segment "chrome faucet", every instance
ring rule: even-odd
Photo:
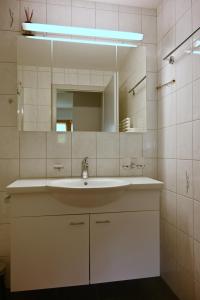
[[[88,157],[85,157],[82,162],[82,172],[81,173],[82,179],[88,179],[88,168],[89,166],[88,161]]]

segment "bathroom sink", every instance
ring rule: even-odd
[[[118,178],[98,178],[80,179],[76,178],[78,179],[63,179],[53,180],[49,182],[48,187],[66,189],[76,190],[101,189],[117,189],[126,187],[130,185],[130,183],[126,180],[125,180]]]

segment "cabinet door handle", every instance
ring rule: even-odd
[[[103,220],[105,221],[96,221],[96,224],[105,224],[112,223],[108,220]]]
[[[72,226],[83,225],[86,223],[84,222],[70,222],[69,224]]]

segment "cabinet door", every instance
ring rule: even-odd
[[[79,216],[64,216],[32,217],[13,219],[12,223],[11,254],[11,285],[12,291],[16,291],[40,289],[88,284],[89,282],[89,215],[81,215]]]
[[[148,277],[155,276],[159,276],[160,268],[159,263],[160,259],[159,254],[159,212],[136,212],[101,214],[92,215],[90,222],[90,230],[91,244],[90,257],[91,261],[90,263],[91,283],[97,283]]]

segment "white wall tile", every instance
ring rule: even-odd
[[[144,163],[145,167],[142,170],[142,176],[149,177],[155,179],[157,179],[158,174],[157,165],[157,159],[144,158],[146,159],[144,159]]]
[[[157,37],[157,30],[156,25],[157,27],[157,21],[156,17],[152,16],[148,16],[144,15],[142,17],[142,32],[144,35],[144,42],[149,43],[156,43]]]
[[[0,127],[0,137],[1,135],[0,142],[0,158],[18,158],[19,156],[19,133],[17,129],[13,127]]]
[[[96,10],[87,8],[79,7],[72,7],[72,24],[73,26],[90,27],[95,27],[95,11]]]
[[[146,90],[147,100],[149,101],[153,101],[157,100],[157,89],[156,91],[157,83],[157,74],[155,73],[148,73],[147,76]]]
[[[51,88],[51,73],[49,72],[38,72],[38,88]]]
[[[36,69],[34,70],[24,70],[23,73],[23,84],[24,88],[37,88],[37,74]]]
[[[23,158],[46,158],[46,135],[45,133],[27,132],[22,132],[20,135],[20,157]]]
[[[194,276],[197,281],[200,282],[200,243],[196,241],[194,241]]]
[[[140,134],[128,133],[130,134],[124,133],[120,133],[120,158],[135,158],[142,157],[142,137]]]
[[[64,84],[65,82],[65,74],[64,69],[58,68],[55,69],[57,70],[53,69],[53,83],[56,84]]]
[[[147,129],[157,129],[157,101],[147,101],[146,105],[147,109]]]
[[[118,6],[113,4],[109,3],[96,2],[96,9],[99,10],[103,10],[110,11],[108,10],[116,12],[118,11]]]
[[[176,159],[158,159],[158,176],[159,180],[163,181],[164,183],[165,188],[169,190],[169,191],[176,192],[177,179],[176,178],[177,171],[176,170],[177,166],[176,165]]]
[[[191,14],[191,10],[188,10],[177,23],[176,26],[176,44],[178,45],[191,34],[192,30],[192,23]],[[183,8],[183,5],[182,6]]]
[[[155,131],[148,131],[148,132],[143,134],[143,156],[146,158],[157,158],[157,132]]]
[[[176,9],[176,20],[177,20],[181,17],[182,17],[185,12],[191,8],[191,0],[177,0],[175,1]]]
[[[16,127],[17,123],[17,113],[16,115],[17,107],[17,103],[16,96],[14,95],[0,95],[0,126],[11,126]]]
[[[191,276],[192,272],[187,272],[187,269],[183,266],[178,265],[177,270],[177,276],[178,280],[177,281],[177,288],[176,286],[177,294],[179,299],[184,299],[186,300],[193,299],[194,293],[194,283],[192,275]],[[190,249],[189,251],[191,251]]]
[[[36,158],[38,159],[20,159],[20,178],[45,178],[46,176],[46,159],[42,159]]]
[[[199,136],[200,128],[200,121],[198,120],[193,122],[193,159],[200,160],[200,134]]]
[[[199,119],[200,119],[200,100],[199,102],[200,96],[200,79],[193,82],[193,118],[194,120]]]
[[[71,158],[71,134],[69,133],[63,133],[49,132],[51,133],[47,133],[47,158]]]
[[[166,249],[166,254],[167,254],[169,258],[169,254],[170,255],[174,258],[176,257],[176,242],[177,238],[176,235],[176,231],[175,227],[170,224],[166,223],[164,225],[164,246]]]
[[[16,64],[14,63],[0,63],[0,94],[16,94],[16,77],[17,73],[16,68]]]
[[[193,235],[193,200],[189,198],[183,197],[185,196],[178,195],[177,198],[177,224],[178,228],[191,236]]]
[[[6,197],[10,197],[9,196],[7,192],[0,192],[0,224],[6,224],[10,223],[10,207],[11,209],[10,203],[10,199]]]
[[[24,101],[24,105],[37,105],[38,101],[37,96],[37,89],[35,88],[28,87],[24,87],[23,94]]]
[[[73,0],[72,3],[72,5],[76,7],[91,8],[95,8],[95,2],[84,0]]]
[[[37,106],[35,105],[24,105],[23,112],[24,110],[24,119],[23,117],[24,125],[23,123],[24,127],[24,130],[26,130],[26,124],[29,123],[29,124],[31,123],[35,123],[35,127],[34,125],[33,129],[36,129],[37,123]]]
[[[97,158],[119,158],[119,134],[117,133],[97,133]]]
[[[119,30],[122,31],[142,32],[141,23],[141,16],[137,14],[125,13],[119,13]]]
[[[10,225],[8,224],[1,224],[0,227],[0,245],[1,243],[0,252],[0,256],[4,256],[3,257],[11,255],[10,254]]]
[[[158,67],[160,71],[158,78],[158,84],[162,84],[176,78],[176,84],[172,86],[160,89],[158,92],[159,105],[158,114],[158,128],[167,127],[171,125],[171,118],[176,110],[176,118],[173,119],[174,128],[177,132],[175,140],[177,150],[177,154],[173,160],[166,159],[169,145],[166,141],[166,128],[159,131],[159,140],[158,147],[159,157],[164,157],[158,163],[159,178],[164,180],[165,188],[174,192],[174,199],[177,199],[177,214],[175,205],[171,207],[171,215],[174,214],[173,223],[174,228],[177,233],[177,239],[175,256],[166,249],[167,247],[161,247],[161,272],[164,279],[177,295],[179,299],[187,300],[198,299],[200,294],[200,288],[195,282],[198,277],[198,252],[196,248],[194,252],[196,257],[193,257],[193,238],[200,241],[200,236],[199,232],[200,226],[200,206],[198,201],[200,200],[199,181],[200,167],[199,162],[200,158],[199,125],[200,114],[199,103],[199,96],[200,60],[198,56],[185,53],[184,50],[189,48],[191,41],[183,45],[179,50],[174,53],[175,59],[175,65],[170,65],[167,61],[163,62],[162,59],[166,55],[181,42],[188,37],[190,33],[200,25],[199,16],[200,0],[169,0],[162,1],[157,11],[158,15]],[[169,222],[172,223],[168,209],[166,198],[168,191],[162,192],[162,211],[161,216],[164,228]],[[177,110],[172,106],[170,107],[163,103],[168,95],[173,92],[176,97]],[[187,184],[186,171],[189,181],[189,189],[187,192]],[[194,295],[194,285],[196,288],[196,298]],[[163,240],[163,231],[162,229],[161,240]],[[174,270],[170,267],[172,263]]]
[[[119,160],[117,159],[97,159],[97,176],[119,176]]]
[[[17,45],[17,35],[15,32],[9,31],[0,31],[0,41],[1,39],[0,48],[0,62],[16,62],[17,58],[17,53],[16,49]]]
[[[200,203],[198,201],[194,201],[194,238],[200,242]]]
[[[193,163],[193,195],[194,199],[199,200],[200,202],[200,183],[199,185],[200,181],[200,161],[198,161],[194,160]]]
[[[142,14],[144,15],[155,16],[156,17],[157,16],[157,12],[156,9],[144,8],[142,8]]]
[[[176,224],[177,204],[176,193],[171,192],[167,190],[163,190],[162,192],[161,203],[162,216],[164,216],[164,217],[167,221],[168,222],[173,225],[177,225]]]
[[[152,44],[145,44],[146,50],[146,58],[147,60],[146,64],[147,72],[155,72],[156,74],[156,85],[157,83],[157,60],[155,54],[157,49],[156,45]],[[150,100],[152,99],[147,98]],[[155,98],[154,96],[153,98]]]
[[[194,299],[197,300],[200,298],[200,285],[196,280],[194,283]]]
[[[177,89],[178,89],[186,85],[191,82],[192,82],[192,56],[190,55],[186,55],[176,62],[176,83]]]
[[[171,126],[162,129],[158,131],[158,157],[161,158],[176,158],[176,143],[177,137],[176,130],[176,126]]]
[[[92,132],[74,132],[72,135],[72,158],[82,158],[87,157],[92,158],[96,158],[96,133]]]
[[[161,33],[162,38],[170,29],[171,28],[172,28],[175,23],[175,9],[174,4],[175,6],[174,0],[166,0],[168,1],[163,1],[161,8],[161,16],[160,14],[162,24]]]
[[[142,11],[142,9],[138,7],[131,6],[127,6],[119,5],[119,8],[118,9],[120,13],[129,13],[138,14],[140,15]]]
[[[118,24],[118,16],[117,12],[113,11],[105,10],[101,10],[97,9],[96,12],[96,28],[109,29],[113,30],[117,30]]]
[[[66,11],[65,7],[57,5],[47,5],[47,22],[48,24],[61,25],[66,25]]]
[[[43,105],[51,106],[51,89],[41,88],[40,90],[38,87],[37,100],[38,98],[38,103],[40,106]]]
[[[193,1],[192,6],[192,24],[193,30],[196,30],[200,25],[199,15],[200,7],[200,2],[197,0],[198,1]]]
[[[71,5],[71,0],[66,0],[68,1],[64,0],[47,0],[47,4],[52,4],[63,5],[63,7],[66,3],[66,6],[69,1],[70,3],[69,4]]]
[[[177,234],[177,255],[178,263],[183,267],[189,272],[192,272],[193,270],[193,239],[188,237],[189,236],[180,231],[178,231]]]
[[[192,84],[190,84],[177,91],[177,123],[181,123],[188,122],[192,121]]]
[[[189,123],[185,123],[177,126],[177,158],[182,159],[192,159],[192,124],[190,121]]]
[[[193,80],[199,79],[200,77],[200,59],[199,55],[192,54],[194,55],[190,56],[192,57],[193,65],[192,64],[193,70]]]
[[[19,175],[19,160],[17,159],[0,159],[0,179],[1,177],[0,184],[0,188],[1,190],[5,190],[5,187],[13,181],[17,179],[18,179]]]
[[[176,93],[172,93],[162,98],[158,103],[158,127],[160,128],[175,125],[176,123],[176,112],[177,108],[176,103]]]

